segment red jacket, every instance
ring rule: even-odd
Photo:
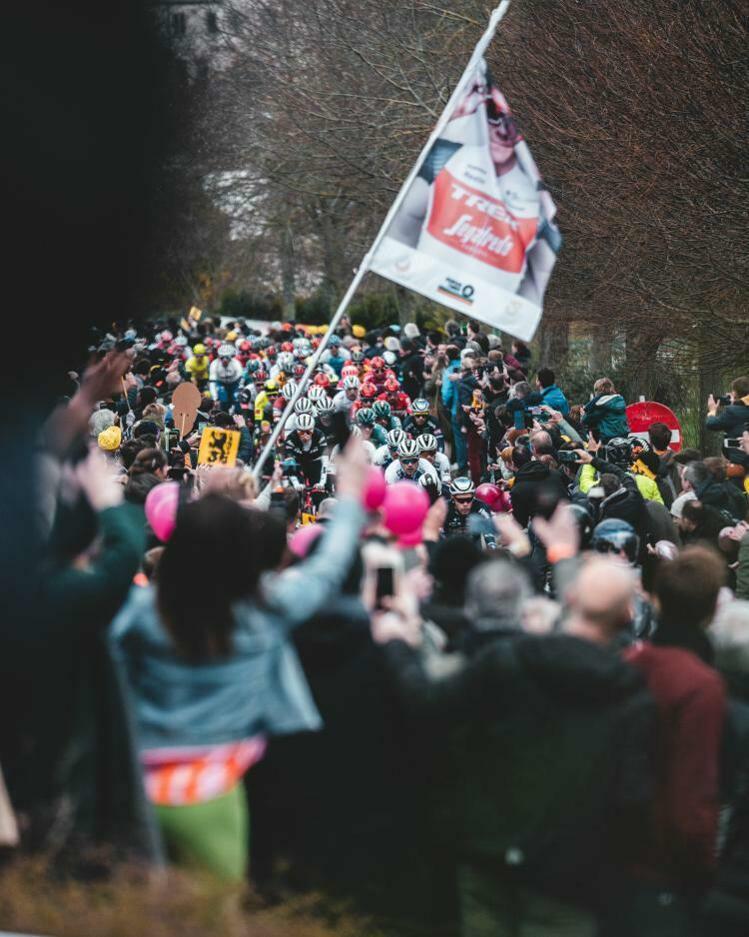
[[[726,711],[725,690],[721,676],[691,653],[674,647],[658,647],[640,643],[627,650],[623,656],[641,672],[656,702],[658,714],[656,745],[656,788],[652,838],[646,849],[638,872],[648,880],[677,889],[701,889],[709,885],[715,863],[719,794],[719,757]]]

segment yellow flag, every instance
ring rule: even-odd
[[[215,465],[220,465],[232,468],[236,463],[240,440],[240,432],[216,427],[205,427],[201,439],[198,456],[198,464]]]

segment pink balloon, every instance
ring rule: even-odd
[[[408,533],[402,534],[398,539],[397,546],[402,549],[409,549],[420,545],[423,541],[423,534],[422,525],[420,524],[416,529]]]
[[[315,539],[321,534],[323,529],[320,524],[315,523],[303,526],[296,530],[290,539],[288,546],[291,552],[298,558],[304,558],[308,552]]]
[[[176,526],[176,519],[179,500],[179,484],[175,482],[165,482],[151,489],[146,498],[145,505],[146,517],[155,535],[163,542],[168,541]]]
[[[422,487],[414,482],[403,480],[387,487],[383,505],[384,513],[384,523],[387,529],[393,533],[400,536],[414,531],[421,526],[428,512],[430,505],[430,500],[428,495]]]
[[[383,503],[385,499],[387,488],[384,473],[381,468],[374,466],[370,466],[367,480],[364,489],[362,497],[362,501],[365,508],[370,511],[377,510]]]

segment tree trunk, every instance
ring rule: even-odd
[[[539,367],[550,367],[558,372],[563,370],[569,350],[569,321],[547,321],[542,324],[539,335]]]
[[[280,246],[280,254],[282,289],[282,317],[284,321],[289,321],[295,318],[295,299],[296,287],[294,250],[292,233],[288,224],[281,229]]]
[[[593,327],[592,332],[591,365],[596,379],[609,375],[612,367],[612,356],[613,334],[610,325],[598,324]]]
[[[653,330],[645,330],[639,326],[627,331],[626,342],[626,356],[625,369],[627,381],[627,388],[629,399],[633,402],[638,400],[641,396],[647,399],[653,399],[659,379],[659,367],[657,359],[657,354],[663,337],[662,333],[657,333]]]

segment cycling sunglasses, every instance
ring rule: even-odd
[[[418,463],[418,459],[416,458],[407,458],[403,459],[403,457],[400,461],[402,465],[413,465]]]
[[[457,503],[462,504],[469,504],[473,502],[473,496],[454,496],[453,500]]]

